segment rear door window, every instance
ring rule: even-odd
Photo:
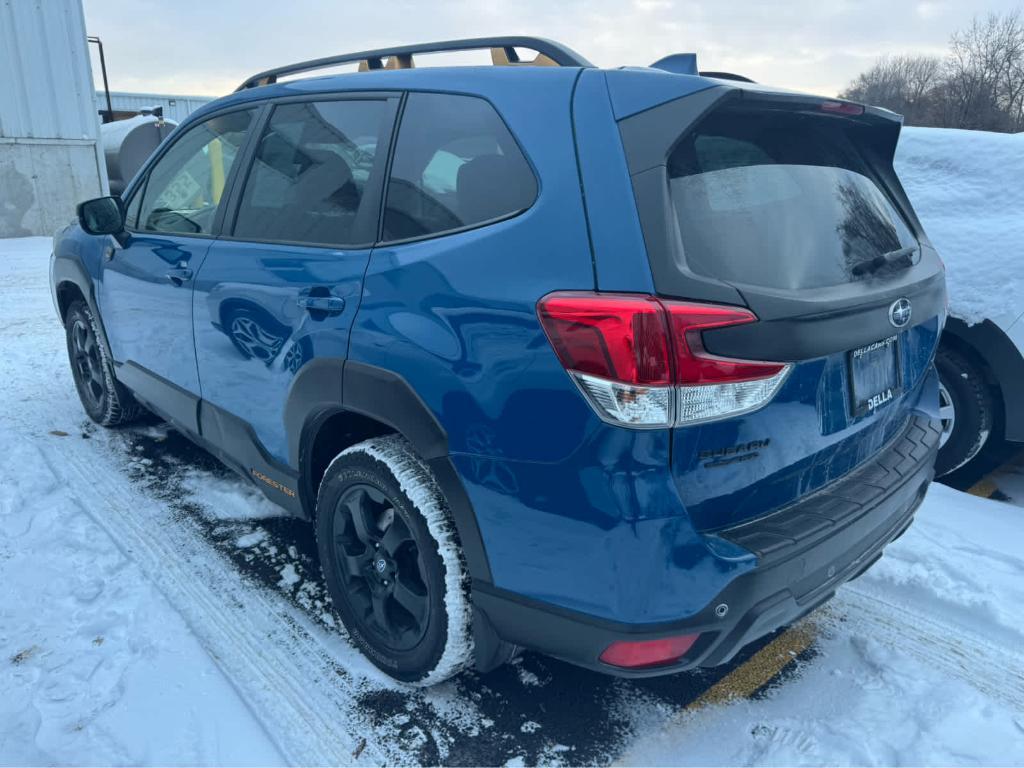
[[[533,172],[507,127],[492,106],[483,99],[463,95],[411,93],[404,110],[388,186],[384,219],[384,239],[392,241],[429,236],[467,228],[515,215],[532,205],[538,191]]]
[[[284,104],[275,107],[257,147],[235,220],[233,235],[236,239],[332,246],[354,245],[372,241],[376,230],[379,194],[372,194],[379,187],[386,147],[381,140],[391,129],[394,107],[386,98],[334,100]]]
[[[670,192],[680,231],[686,265],[692,272],[734,283],[781,289],[800,289],[832,286],[860,279],[885,277],[886,269],[862,270],[874,258],[917,245],[916,239],[858,147],[855,127],[847,120],[788,112],[724,109],[707,117],[675,147],[669,159]],[[895,270],[907,265],[897,259],[887,269]]]

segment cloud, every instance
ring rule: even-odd
[[[245,0],[84,0],[88,32],[104,39],[112,88],[145,92],[219,95],[231,90],[247,76],[272,66],[346,51],[423,41],[498,34],[531,34],[561,40],[600,66],[645,65],[673,52],[696,52],[701,68],[739,72],[759,81],[831,96],[882,54],[944,51],[951,33],[977,14],[1013,8],[1020,0],[919,0],[789,0],[777,4],[751,0],[712,3],[689,0],[560,0],[518,0],[512,3],[481,3],[477,0],[424,3],[407,0],[351,0],[343,3],[324,0],[293,0],[286,4],[260,4]]]

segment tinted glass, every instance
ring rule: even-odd
[[[332,245],[354,244],[359,238],[356,234],[356,223],[360,216],[372,218],[372,228],[361,228],[364,240],[373,239],[379,207],[375,203],[367,210],[367,189],[379,176],[374,170],[381,138],[390,128],[392,108],[385,100],[338,100],[283,105],[276,108],[260,141],[242,198],[233,233],[236,238]]]
[[[906,260],[895,260],[885,269],[866,272],[861,265],[881,255],[916,245],[916,240],[890,198],[886,195],[858,146],[858,128],[849,120],[781,112],[757,112],[725,109],[708,117],[674,149],[669,161],[670,188],[688,267],[695,272],[732,282],[775,288],[794,289],[830,286],[861,279],[877,279],[907,266]]]
[[[125,226],[129,229],[135,229],[137,226],[139,211],[142,199],[142,191],[145,185],[140,184],[130,202],[128,203],[125,216]]]
[[[531,169],[505,124],[489,103],[482,99],[465,96],[414,93],[409,96],[404,112],[388,187],[384,224],[385,239],[392,240],[420,237],[463,228],[512,215],[528,208],[537,196],[536,180]]]
[[[211,232],[214,219],[224,191],[224,186],[253,117],[252,109],[214,117],[187,130],[160,159],[150,172],[144,191],[137,224],[138,230],[186,234],[207,234]]]

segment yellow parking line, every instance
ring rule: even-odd
[[[990,498],[999,490],[997,485],[988,477],[986,477],[976,483],[966,491],[970,494],[985,498]]]
[[[749,660],[729,673],[686,707],[683,712],[692,712],[707,706],[723,703],[736,698],[748,698],[779,674],[783,668],[809,647],[817,635],[814,622],[804,621],[790,628],[752,656]]]

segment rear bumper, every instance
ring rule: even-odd
[[[624,624],[561,608],[484,584],[474,584],[474,605],[501,639],[588,668],[622,676],[645,677],[668,674],[695,667],[725,664],[745,645],[804,616],[829,599],[840,585],[858,576],[880,557],[885,546],[907,530],[931,480],[940,431],[936,422],[915,415],[901,435],[885,451],[835,483],[792,506],[761,519],[711,534],[740,546],[758,556],[757,567],[737,577],[700,611],[682,621],[656,624]],[[673,665],[628,671],[602,663],[598,656],[616,640],[636,641],[697,633],[701,636],[683,660]]]

